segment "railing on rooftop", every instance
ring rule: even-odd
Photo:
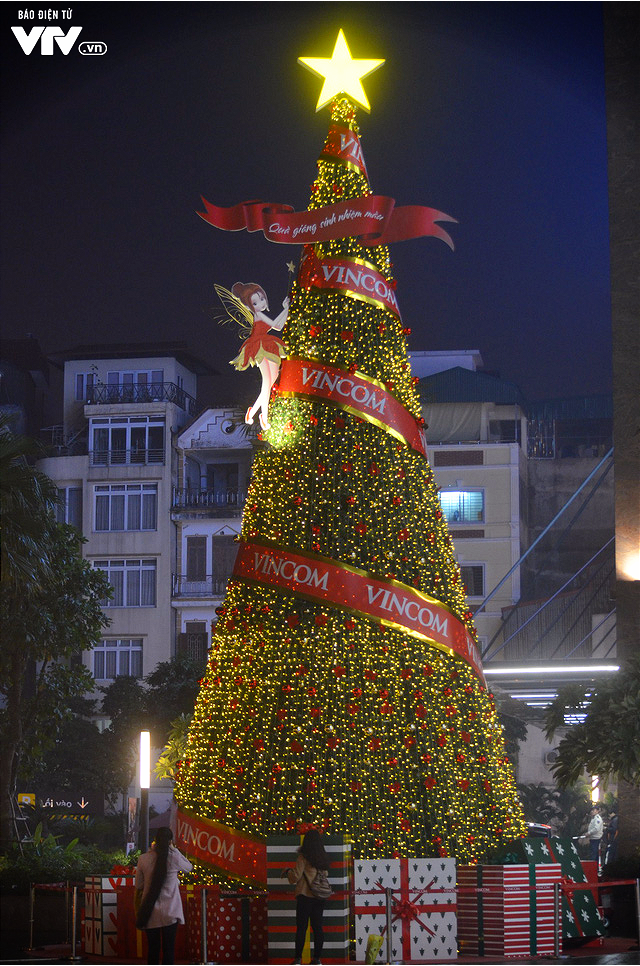
[[[197,404],[195,399],[175,383],[167,382],[161,382],[142,385],[124,385],[114,386],[101,384],[88,387],[86,403],[90,405],[105,404],[140,404],[160,401],[174,403],[190,415],[195,416],[197,412]]]

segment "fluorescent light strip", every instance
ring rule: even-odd
[[[510,693],[510,697],[517,700],[532,699],[545,699],[554,700],[557,696],[557,692],[553,692],[551,693]]]
[[[517,674],[561,674],[584,673],[611,673],[619,671],[619,665],[588,665],[566,666],[562,665],[554,666],[550,666],[533,666],[523,667],[497,668],[489,666],[484,666],[484,671],[485,675],[498,675],[505,676]]]

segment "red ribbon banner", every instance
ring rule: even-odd
[[[321,399],[338,405],[342,408],[380,427],[418,452],[426,458],[427,454],[423,428],[400,402],[378,382],[358,373],[352,373],[342,369],[311,360],[285,359],[282,364],[278,392],[286,397],[295,395]]]
[[[232,877],[245,883],[265,884],[267,876],[266,845],[263,840],[183,810],[177,810],[176,843],[184,852],[197,860],[222,871]]]
[[[319,288],[336,290],[351,297],[388,309],[400,319],[400,313],[394,288],[372,264],[362,259],[327,258],[321,261],[316,258],[313,267],[313,273],[305,271],[304,267],[300,274],[300,283]]]
[[[374,577],[366,572],[314,554],[300,554],[287,549],[256,542],[241,542],[233,571],[233,578],[255,582],[369,617],[387,626],[400,629],[469,664],[484,685],[484,677],[475,642],[462,621],[440,602],[398,581]]]
[[[341,125],[330,125],[328,135],[319,159],[328,158],[338,161],[350,169],[359,171],[367,178],[367,173],[360,140],[357,134],[349,128]]]
[[[441,239],[453,249],[453,242],[449,234],[436,223],[442,221],[455,223],[455,219],[435,209],[418,206],[395,207],[394,199],[382,196],[371,195],[342,201],[310,211],[296,212],[291,206],[255,201],[246,202],[229,208],[216,207],[203,198],[205,212],[198,213],[208,223],[220,229],[230,231],[262,231],[267,240],[283,244],[305,244],[357,236],[365,246],[375,246],[425,236],[433,236]]]

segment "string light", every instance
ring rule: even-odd
[[[309,824],[351,837],[356,857],[452,855],[472,863],[503,840],[525,834],[524,823],[493,697],[467,663],[397,629],[385,627],[373,619],[258,583],[232,579],[216,627],[209,666],[203,681],[175,791],[181,805],[201,815],[258,835],[290,833]],[[477,637],[431,469],[422,455],[383,430],[346,410],[319,400],[274,394],[270,410],[270,426],[257,453],[242,525],[242,539],[262,541],[359,568],[378,578],[396,579],[442,602]],[[291,355],[362,373],[380,381],[417,420],[422,413],[408,362],[407,330],[392,310],[298,281],[293,286],[289,316],[283,336]],[[371,193],[364,174],[335,160],[320,160],[308,209]],[[364,248],[356,238],[313,245],[316,258],[365,258],[393,286],[392,267],[386,247]],[[357,133],[354,105],[345,97],[336,99],[331,119]]]

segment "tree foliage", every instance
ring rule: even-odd
[[[562,788],[575,783],[585,771],[604,779],[615,776],[635,786],[640,786],[640,657],[633,657],[615,674],[593,688],[572,685],[562,690],[549,708],[546,718],[546,734],[549,741],[561,730],[566,729],[565,716],[575,714],[586,714],[585,720],[571,725],[561,739],[557,747],[558,756],[552,768],[555,779]]]
[[[94,646],[108,622],[100,603],[111,592],[104,573],[91,568],[81,555],[81,538],[74,528],[55,522],[52,510],[58,495],[54,484],[26,462],[35,449],[30,441],[12,435],[5,427],[0,436],[0,488],[3,534],[3,577],[0,587],[0,631],[3,637],[0,652],[0,742],[0,837],[5,848],[11,837],[11,801],[21,761],[27,748],[31,760],[43,757],[55,742],[63,722],[71,715],[71,701],[93,687],[93,680],[81,660],[82,652]]]
[[[185,713],[181,715],[172,722],[170,731],[165,746],[156,766],[156,774],[158,778],[175,780],[176,770],[186,751],[188,734],[193,715]]]

